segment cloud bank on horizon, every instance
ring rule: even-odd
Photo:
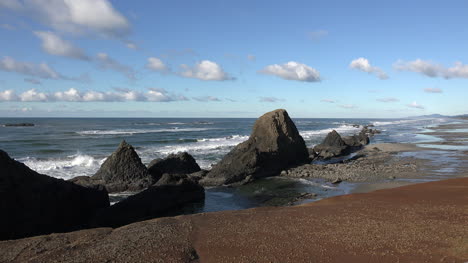
[[[353,6],[346,4],[332,9],[329,3],[306,4],[300,8],[282,3],[273,3],[269,6],[263,6],[259,3],[230,3],[222,8],[211,5],[211,0],[200,1],[200,7],[177,8],[178,3],[158,3],[150,1],[137,3],[102,0],[0,0],[0,32],[4,41],[0,55],[0,116],[10,116],[21,108],[32,109],[18,112],[32,113],[36,109],[54,109],[56,102],[67,103],[78,109],[92,105],[95,110],[128,111],[143,109],[167,114],[215,112],[213,116],[226,116],[240,108],[254,116],[275,107],[284,107],[301,117],[391,117],[433,113],[460,114],[468,111],[460,95],[465,94],[468,75],[468,57],[464,48],[468,43],[467,30],[459,20],[467,21],[468,4],[446,7],[434,0],[427,3],[427,14],[417,19],[412,16],[412,10],[421,10],[420,6],[411,4],[389,10],[385,3],[377,4],[371,1],[362,5],[362,13],[374,19],[374,25],[369,25],[367,20],[353,15]],[[445,19],[441,28],[454,27],[460,34],[446,33],[442,39],[426,22],[441,16]],[[322,16],[310,18],[308,10],[320,10]],[[277,19],[281,15],[288,23],[287,28]],[[443,49],[444,43],[450,43],[450,49]],[[342,23],[353,16],[353,23]],[[398,16],[398,22],[387,20]],[[379,95],[368,91],[379,89]],[[419,34],[409,34],[413,30],[419,30]],[[425,45],[430,38],[433,46]],[[394,33],[382,35],[385,30]]]

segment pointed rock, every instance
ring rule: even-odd
[[[124,140],[123,140],[115,152],[110,155],[102,165],[95,175],[90,178],[93,182],[103,184],[109,192],[136,191],[144,189],[155,183],[156,180],[152,177],[136,152],[133,147]]]
[[[255,121],[252,133],[248,140],[238,145],[217,164],[212,169],[200,182],[202,185],[217,185],[230,184],[244,182],[251,179],[279,174],[284,169],[297,164],[302,164],[309,161],[309,155],[304,141],[285,109],[279,109],[265,114]]]
[[[339,133],[334,130],[328,134],[322,143],[314,147],[314,151],[317,152],[319,157],[326,159],[339,156],[344,155],[348,153],[349,147],[341,137]]]

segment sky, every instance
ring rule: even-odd
[[[468,1],[318,1],[213,1],[35,0],[0,0],[0,117],[257,117],[266,112],[279,108],[285,108],[292,117],[327,118],[393,118],[432,114],[456,115],[468,113]]]

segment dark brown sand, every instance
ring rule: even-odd
[[[468,177],[413,185],[361,194],[355,194],[331,198],[301,206],[273,208],[260,208],[237,211],[221,212],[157,219],[136,223],[116,229],[103,228],[0,242],[0,262],[198,262],[423,262],[468,262]]]

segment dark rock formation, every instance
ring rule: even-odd
[[[124,141],[122,141],[116,151],[110,155],[102,165],[95,175],[88,179],[80,179],[86,185],[87,183],[94,184],[101,184],[105,186],[109,192],[136,191],[144,189],[150,186],[157,181],[151,176],[132,146]]]
[[[13,239],[56,232],[66,232],[86,227],[87,222],[99,210],[109,206],[109,199],[105,189],[96,190],[77,185],[73,183],[40,174],[30,169],[25,165],[10,158],[6,152],[0,150],[0,239]]]
[[[3,125],[6,127],[31,127],[36,126],[32,123],[8,123]]]
[[[369,144],[370,140],[369,141],[369,137],[364,129],[359,132],[361,133],[355,135],[342,137],[342,138],[346,145],[354,147],[360,147]]]
[[[184,175],[173,175],[165,174],[160,181],[164,179],[164,184],[162,182],[157,185],[152,186],[147,189],[120,202],[104,210],[95,217],[94,224],[98,226],[116,227],[139,221],[162,216],[177,215],[183,213],[182,208],[188,204],[203,200],[205,196],[204,188],[194,181],[189,179]]]
[[[189,174],[197,172],[201,170],[199,166],[191,155],[186,152],[182,152],[175,154],[171,154],[163,159],[156,159],[150,162],[148,166],[148,171],[155,179],[159,179],[162,175],[166,173],[171,174]]]
[[[334,130],[328,134],[322,143],[314,147],[314,151],[317,153],[319,157],[326,159],[347,154],[350,150],[349,147],[341,137],[338,132]]]
[[[255,178],[269,176],[279,174],[281,170],[291,166],[304,163],[309,162],[309,154],[304,141],[293,122],[290,118],[285,110],[281,109],[264,114],[254,124],[253,131],[248,140],[238,145],[217,164],[212,169],[200,182],[205,185],[220,185],[246,182]]]

